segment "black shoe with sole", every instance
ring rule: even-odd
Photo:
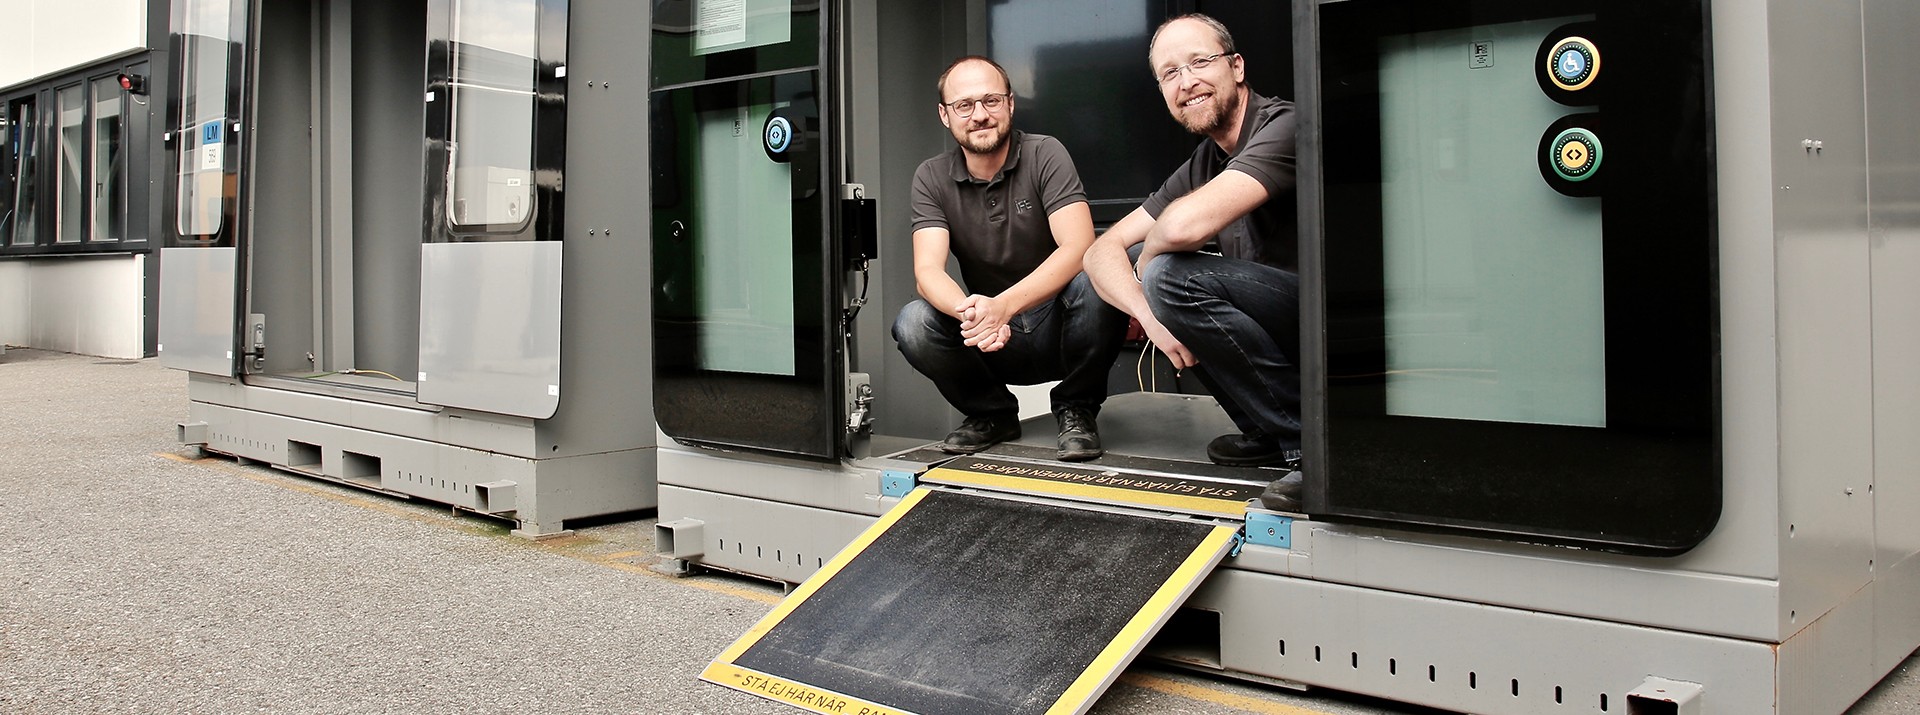
[[[1297,513],[1301,512],[1302,504],[1301,500],[1304,489],[1304,474],[1297,470],[1291,472],[1283,478],[1275,480],[1269,484],[1257,498],[1261,507],[1270,510]]]
[[[1084,461],[1098,458],[1104,453],[1099,436],[1097,424],[1092,413],[1082,408],[1069,407],[1060,411],[1057,416],[1059,431],[1057,443],[1058,458],[1064,461]]]
[[[1000,419],[970,417],[948,435],[940,446],[941,451],[953,454],[973,454],[1000,442],[1019,438],[1022,434],[1018,418],[1009,417]]]
[[[1216,438],[1207,445],[1206,451],[1210,460],[1219,465],[1251,467],[1281,465],[1290,461],[1297,464],[1302,451],[1297,447],[1285,447],[1275,438],[1263,435],[1227,434]]]

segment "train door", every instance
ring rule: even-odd
[[[828,31],[836,3],[800,4],[781,1],[707,2],[664,0],[655,3],[649,121],[652,155],[655,416],[663,432],[684,444],[751,449],[829,461],[846,454],[845,345],[840,308],[841,251],[833,240],[839,171],[830,161],[835,155]]]
[[[237,208],[242,200],[241,171],[244,150],[242,116],[248,4],[245,0],[181,0],[173,6],[172,50],[178,70],[177,99],[167,107],[165,136],[177,173],[166,191],[165,240],[162,249],[160,337],[158,348],[162,365],[212,375],[236,375],[238,357],[246,351],[240,340],[238,315],[240,250],[245,238]]]
[[[1461,528],[1624,551],[1676,554],[1704,540],[1720,516],[1720,473],[1714,167],[1706,8],[1703,2],[1533,3],[1486,0],[1445,4],[1375,0],[1303,4],[1303,41],[1319,48],[1302,74],[1316,99],[1303,152],[1309,218],[1302,263],[1310,304],[1306,337],[1323,359],[1307,363],[1309,479],[1308,509],[1316,514]]]

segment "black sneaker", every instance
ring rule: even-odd
[[[1000,442],[1019,438],[1022,434],[1018,419],[1010,417],[999,419],[969,417],[946,437],[940,448],[945,452],[953,454],[973,454]]]
[[[1084,408],[1070,407],[1060,411],[1057,416],[1059,433],[1057,442],[1058,458],[1064,461],[1085,461],[1100,457],[1103,453],[1095,417]]]
[[[1301,501],[1304,488],[1304,474],[1297,470],[1291,472],[1283,478],[1275,480],[1268,485],[1258,497],[1260,506],[1268,510],[1299,513],[1302,505]]]
[[[1207,445],[1206,451],[1210,460],[1219,465],[1251,467],[1281,465],[1291,462],[1297,466],[1302,451],[1297,447],[1285,447],[1275,438],[1263,435],[1227,434],[1216,438]]]

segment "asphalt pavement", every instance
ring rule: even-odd
[[[698,681],[699,670],[781,599],[780,586],[718,574],[675,578],[652,572],[652,519],[639,518],[584,527],[571,537],[535,542],[511,536],[507,524],[217,457],[174,443],[174,425],[188,414],[184,376],[150,361],[113,360],[15,348],[0,358],[0,568],[0,713],[702,713],[791,715],[799,710]],[[1297,692],[1137,664],[1095,705],[1094,714],[1407,715],[1434,711],[1325,691]],[[1920,713],[1920,675],[1911,659],[1852,710],[1853,715]]]

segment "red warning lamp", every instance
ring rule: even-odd
[[[142,75],[127,73],[118,74],[118,81],[123,90],[138,95],[146,95],[148,91],[146,77]]]

